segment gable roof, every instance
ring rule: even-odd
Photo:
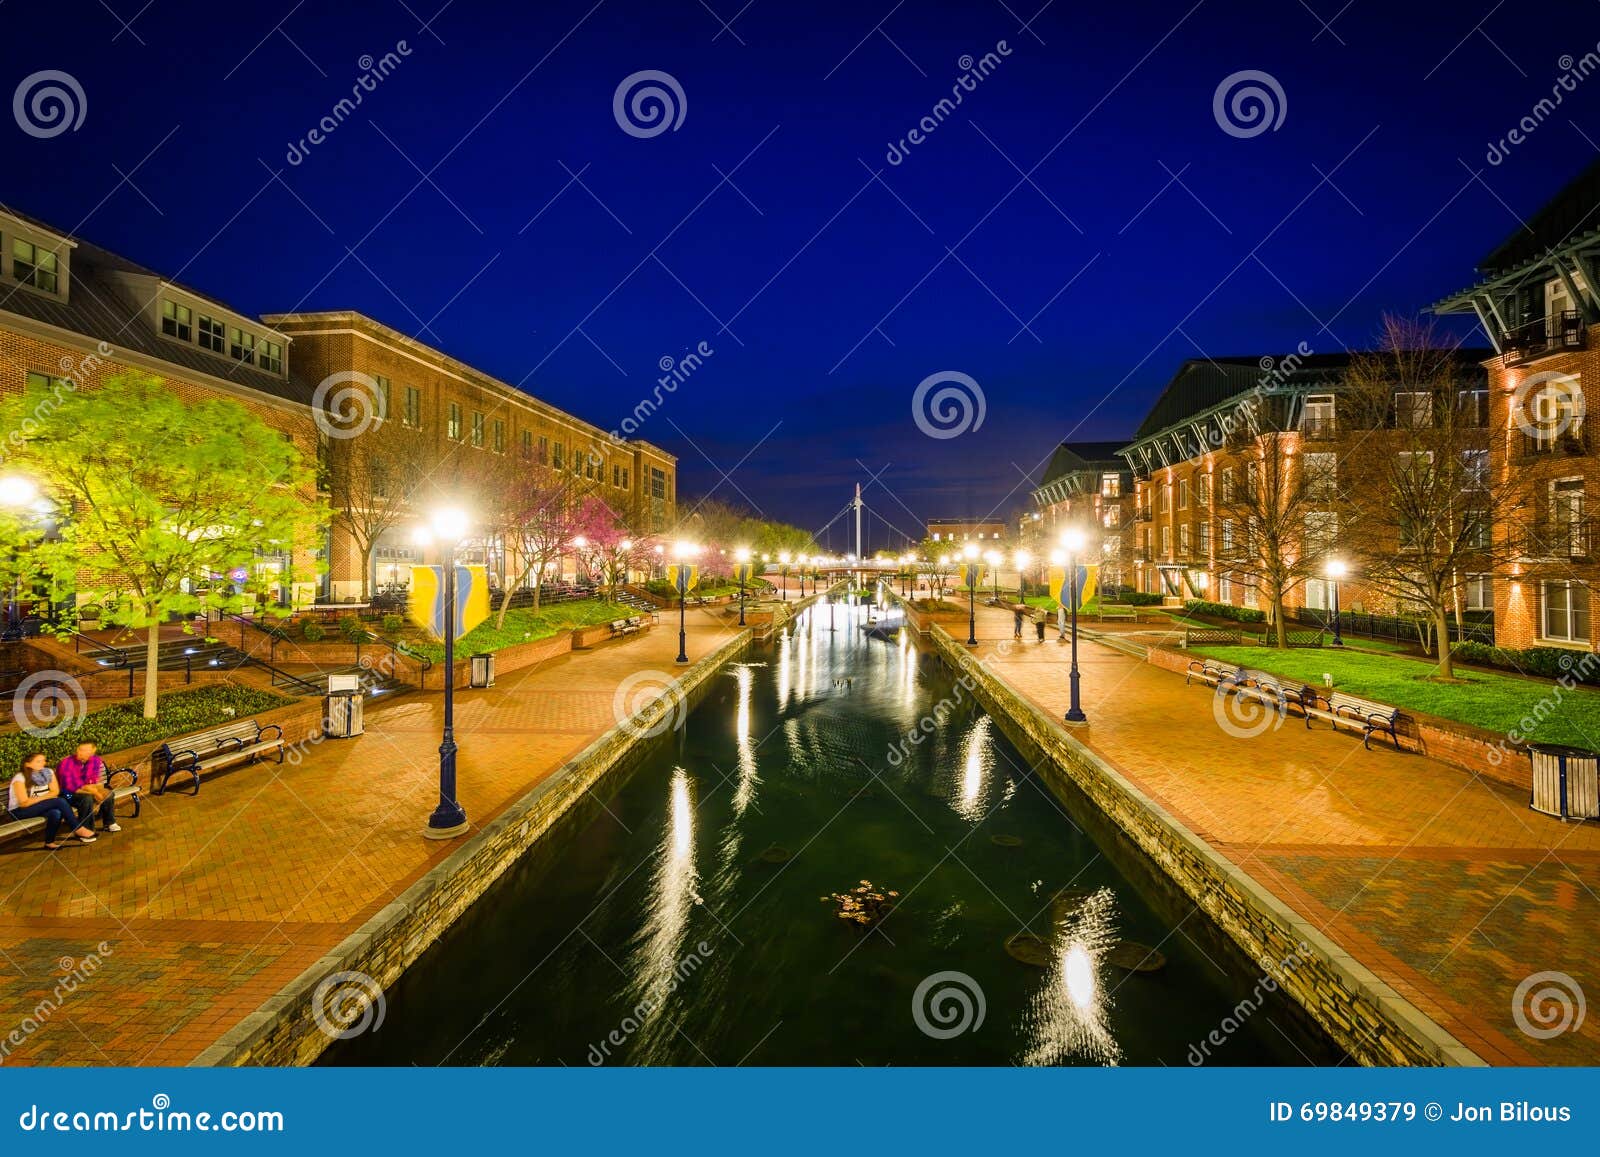
[[[1180,367],[1151,408],[1132,439],[1135,443],[1215,407],[1271,378],[1279,389],[1294,389],[1331,383],[1349,366],[1350,353],[1305,355],[1263,355],[1244,357],[1202,358],[1188,359]],[[1287,363],[1294,367],[1288,371],[1279,371]]]
[[[1076,473],[1090,471],[1127,471],[1127,464],[1118,457],[1118,452],[1127,442],[1120,441],[1062,442],[1054,451],[1045,469],[1039,485],[1041,489],[1059,478]]]

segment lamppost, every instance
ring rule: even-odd
[[[736,551],[736,557],[738,564],[739,588],[739,603],[740,607],[739,626],[746,627],[745,610],[747,566],[752,553],[747,549],[741,548]]]
[[[999,565],[1002,556],[996,551],[990,551],[985,555],[985,559],[990,565],[993,571],[993,588],[994,600],[997,606],[1000,600],[999,575]]]
[[[456,797],[456,745],[453,732],[453,671],[457,597],[455,555],[456,547],[465,536],[469,525],[467,515],[458,507],[437,508],[431,515],[428,526],[418,532],[418,544],[434,544],[442,550],[444,671],[444,696],[442,740],[439,749],[439,803],[429,818],[424,834],[431,839],[448,839],[464,834],[468,826],[465,810]]]
[[[787,552],[781,552],[779,556],[780,567],[780,571],[783,581],[781,597],[782,601],[787,601],[787,579],[791,555]]]
[[[968,579],[969,599],[969,637],[966,644],[974,647],[977,643],[975,635],[975,591],[978,575],[974,566],[964,577]],[[969,544],[962,551],[970,567],[978,557],[978,549],[975,545]]]
[[[1018,598],[1019,603],[1025,604],[1025,571],[1031,560],[1031,554],[1025,550],[1018,550],[1015,554],[1014,559],[1018,574],[1019,593]]]
[[[0,505],[14,512],[20,517],[24,511],[33,506],[39,497],[36,485],[28,478],[18,475],[7,475],[0,478]],[[6,611],[4,637],[9,638],[19,637],[20,610],[18,593],[20,585],[15,575],[9,589]],[[20,556],[20,551],[13,551],[11,560],[14,564]]]
[[[1077,571],[1078,559],[1085,545],[1085,536],[1082,530],[1073,528],[1062,532],[1061,542],[1067,553],[1066,564],[1069,583],[1069,597],[1071,641],[1070,668],[1069,672],[1070,702],[1064,719],[1070,723],[1086,723],[1086,717],[1080,706],[1080,675],[1078,665],[1077,590]]]
[[[674,546],[674,559],[678,567],[675,584],[679,593],[680,614],[679,651],[675,663],[686,665],[689,661],[686,651],[686,606],[687,576],[685,569],[688,560],[695,552],[695,548],[691,544],[680,541]]]
[[[654,548],[655,559],[653,560],[652,573],[652,578],[658,578],[661,573],[662,560],[664,552],[664,546],[658,543]]]
[[[1333,633],[1332,646],[1343,646],[1340,621],[1340,583],[1348,570],[1347,564],[1340,560],[1335,559],[1329,561],[1326,566],[1327,573],[1332,582],[1333,598]]]

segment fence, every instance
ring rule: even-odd
[[[1387,616],[1341,610],[1339,617],[1339,630],[1342,635],[1385,640],[1401,643],[1416,643],[1420,641],[1419,625],[1432,638],[1432,620],[1401,616]],[[1485,612],[1481,617],[1469,618],[1459,624],[1453,617],[1448,622],[1449,642],[1474,641],[1492,645],[1494,641],[1493,614]],[[1332,612],[1295,607],[1287,613],[1290,621],[1332,632],[1334,628]]]

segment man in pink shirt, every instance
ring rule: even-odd
[[[92,816],[97,810],[104,832],[121,832],[115,816],[115,798],[106,785],[106,769],[103,760],[96,754],[96,743],[86,741],[78,744],[73,755],[63,758],[57,767],[56,774],[62,794],[68,796],[81,823],[92,830]]]

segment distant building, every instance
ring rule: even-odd
[[[978,545],[985,549],[1003,549],[1007,539],[1007,522],[999,517],[979,520],[961,519],[931,519],[926,525],[927,538],[940,543],[953,543],[959,548],[970,542]]]
[[[1076,526],[1094,534],[1099,542],[1102,582],[1119,585],[1132,581],[1131,551],[1123,549],[1134,523],[1134,471],[1118,453],[1125,444],[1122,440],[1093,442],[1065,442],[1059,445],[1047,465],[1040,485],[1032,491],[1042,548],[1052,546],[1066,526]]]

